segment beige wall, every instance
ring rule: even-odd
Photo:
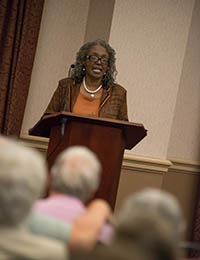
[[[115,1],[116,0],[100,0],[102,1],[96,0],[91,0],[90,3],[86,28],[85,38],[85,42],[91,41],[95,39],[103,39],[107,41],[109,40],[110,30],[112,21],[112,17]]]
[[[116,0],[110,37],[110,42],[116,50],[118,59],[117,66],[119,72],[118,81],[128,89],[129,116],[131,121],[142,122],[148,130],[148,136],[129,153],[166,159],[168,146],[179,87],[185,53],[191,22],[194,5],[194,0],[178,0],[174,1],[170,0],[162,1],[164,0],[125,0],[127,1]]]
[[[180,80],[179,87],[174,115],[168,152],[168,157],[172,157],[185,158],[192,160],[200,160],[200,93],[200,25],[200,1],[198,0],[195,5],[193,12],[187,43],[182,69]]]

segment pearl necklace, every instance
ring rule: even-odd
[[[83,85],[85,90],[89,93],[90,93],[91,97],[94,98],[94,94],[98,92],[102,87],[102,83],[97,89],[93,90],[89,90],[86,85],[85,78],[84,76],[83,81]]]

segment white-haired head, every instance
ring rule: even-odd
[[[170,193],[166,191],[154,188],[146,188],[142,190],[131,195],[125,202],[120,212],[119,216],[119,224],[122,223],[131,217],[137,214],[146,214],[155,213],[161,215],[172,227],[174,231],[175,235],[178,239],[181,239],[185,230],[185,220],[179,203],[175,196]]]
[[[52,168],[52,189],[55,191],[60,192],[77,197],[78,198],[83,201],[87,201],[93,194],[97,189],[99,185],[100,181],[101,164],[99,160],[95,154],[90,150],[86,147],[82,146],[72,146],[67,149],[60,154],[56,160]]]
[[[44,191],[47,179],[47,170],[46,166],[45,161],[41,154],[35,150],[30,148],[25,147],[15,141],[9,139],[4,137],[0,138],[4,138],[4,142],[0,142],[0,225],[16,225],[22,222],[28,214],[32,206],[36,199],[40,197]]]

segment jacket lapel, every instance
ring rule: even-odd
[[[77,99],[80,89],[81,84],[79,83],[75,84],[75,83],[74,81],[70,87],[70,92],[69,94],[71,102],[70,105],[70,112],[72,112],[72,110]]]
[[[103,88],[103,90],[102,95],[100,100],[99,111],[101,110],[101,109],[110,97],[111,95],[112,88],[110,87],[107,89]]]

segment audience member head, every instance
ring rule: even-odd
[[[176,239],[181,239],[185,230],[185,222],[180,205],[178,201],[175,196],[170,193],[169,192],[154,188],[146,188],[142,190],[131,195],[125,202],[119,215],[119,223],[126,221],[132,216],[137,214],[142,215],[150,214],[151,212],[160,214],[163,218],[166,221],[172,226]]]
[[[92,196],[97,189],[99,185],[100,179],[101,166],[100,162],[95,154],[90,150],[86,147],[82,146],[72,146],[67,149],[60,154],[56,160],[54,165],[52,168],[52,190],[54,191],[63,193],[74,196],[85,202]]]
[[[173,235],[172,228],[158,213],[152,213],[148,215],[135,215],[123,222],[116,226],[116,230],[114,238],[111,244],[107,247],[97,247],[97,248],[92,255],[93,258],[99,260],[106,260],[110,259],[119,260],[129,260],[133,259],[142,260],[173,260],[177,259],[176,242]]]
[[[45,162],[41,155],[37,151],[30,148],[27,148],[18,143],[17,142],[1,136],[0,149],[0,225],[9,226],[15,226],[21,223],[25,218],[28,214],[34,202],[38,197],[42,195],[46,181],[47,174]]]

